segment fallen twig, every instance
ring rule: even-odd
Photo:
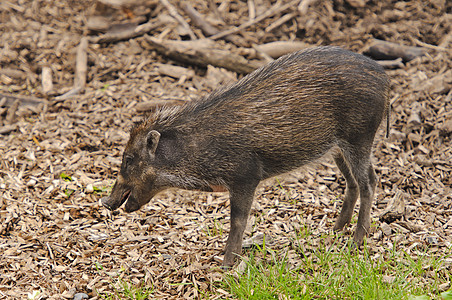
[[[425,49],[418,47],[407,46],[385,41],[375,39],[366,52],[371,56],[376,59],[387,60],[402,58],[404,62],[409,61],[417,57],[425,54]]]
[[[263,20],[267,18],[283,11],[289,8],[294,6],[299,0],[295,0],[290,2],[283,5],[281,5],[279,1],[277,4],[276,4],[270,9],[261,15],[252,20],[250,20],[237,27],[232,28],[219,33],[212,36],[210,38],[216,40],[214,39],[219,39],[224,37],[225,36],[236,33]]]
[[[87,65],[87,54],[88,40],[86,37],[82,37],[79,45],[77,49],[75,73],[74,85],[72,89],[66,93],[55,98],[55,100],[65,100],[84,91],[86,83]]]
[[[298,6],[298,10],[301,15],[305,15],[306,14],[309,7],[311,5],[318,0],[301,0]]]
[[[14,121],[15,115],[17,111],[20,104],[20,100],[18,99],[16,99],[9,108],[7,112],[7,114],[5,119],[5,123],[8,124],[12,124]]]
[[[196,36],[191,29],[189,25],[177,11],[177,10],[172,4],[167,1],[169,0],[160,0],[160,1],[167,9],[171,16],[175,18],[187,31],[189,35],[192,40],[196,40],[197,38]]]
[[[17,69],[3,68],[1,69],[0,70],[0,75],[2,74],[15,79],[22,79],[26,78],[27,74],[26,73],[22,71]]]
[[[439,45],[439,47],[447,49],[449,44],[452,40],[452,31],[449,32],[449,33],[442,38],[441,39]]]
[[[294,13],[288,13],[276,21],[272,23],[266,28],[265,27],[265,32],[270,32],[283,24],[287,22],[293,18],[298,14]]]
[[[216,28],[211,25],[206,21],[204,19],[201,14],[197,11],[188,3],[183,3],[182,7],[186,14],[188,15],[195,26],[199,27],[206,36],[211,36],[219,33],[220,31]],[[222,38],[239,46],[240,46],[244,45],[244,42],[240,37],[231,35],[227,35]]]
[[[61,95],[54,98],[57,101],[62,101],[71,98],[73,96],[78,95],[81,91],[82,93],[82,88],[80,87],[73,87],[72,89],[65,93]]]
[[[351,6],[355,8],[361,8],[366,6],[366,4],[367,0],[347,0],[347,3]]]
[[[88,40],[86,37],[82,37],[78,49],[77,47],[76,62],[76,74],[74,82],[74,87],[77,88],[81,88],[82,92],[84,89],[86,84],[87,66],[88,59],[87,56]]]
[[[248,6],[249,18],[250,20],[254,20],[256,16],[256,12],[254,0],[248,0],[247,2]]]
[[[260,49],[258,45],[254,45],[252,46],[255,51],[256,51],[259,56],[266,60],[267,63],[268,61],[268,63],[273,61],[274,59],[266,53]]]
[[[12,124],[14,125],[9,125],[1,126],[0,129],[0,134],[7,134],[17,129],[17,124]]]
[[[0,106],[7,105],[5,106],[10,106],[18,100],[19,100],[20,104],[20,105],[29,106],[35,107],[40,105],[41,104],[47,104],[47,100],[37,98],[28,96],[6,94],[0,93]]]
[[[148,36],[146,39],[146,46],[155,50],[159,53],[174,60],[203,67],[207,67],[207,65],[211,65],[224,68],[238,73],[247,74],[260,67],[263,64],[259,62],[251,62],[239,55],[229,52],[231,51],[216,49],[191,49],[184,47],[178,47],[177,44],[172,44],[158,41]]]
[[[398,220],[400,221],[396,221],[396,224],[398,224],[415,233],[425,230],[424,229],[423,227],[412,223],[408,221],[404,221]]]
[[[377,60],[376,62],[378,63],[385,68],[389,69],[396,68],[403,68],[404,66],[402,58],[398,57],[400,58],[398,58],[394,60]]]
[[[157,64],[157,71],[159,74],[169,76],[175,78],[183,78],[181,77],[192,78],[195,74],[194,70],[189,69],[179,66],[164,64]]]
[[[53,88],[52,76],[52,72],[50,68],[48,67],[43,67],[42,70],[41,78],[42,86],[42,90],[44,94],[47,94],[51,92]]]
[[[202,32],[208,36],[216,34],[219,32],[217,29],[212,26],[202,18],[201,14],[197,11],[188,3],[184,3],[183,5],[182,3],[182,7],[185,12],[190,18],[194,25],[198,27],[202,30]]]
[[[164,40],[164,44],[169,46],[169,47],[177,49],[177,50],[182,52],[186,51],[199,50],[203,49],[214,48],[216,44],[215,41],[205,38],[206,39],[190,40],[183,41],[175,40]],[[162,42],[162,40],[153,38],[153,40],[158,42]]]
[[[161,26],[163,23],[159,21],[154,22],[149,22],[119,31],[115,32],[109,32],[102,35],[90,38],[90,43],[111,43],[134,38],[144,35]]]
[[[411,38],[411,40],[415,42],[417,45],[422,47],[431,49],[437,51],[449,51],[451,50],[440,46],[432,45],[421,41],[415,38]]]
[[[278,42],[273,42],[256,46],[256,48],[273,58],[277,58],[283,55],[310,47],[311,45],[307,44],[303,42],[295,41],[276,41]]]

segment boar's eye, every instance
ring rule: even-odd
[[[124,163],[125,167],[127,167],[131,165],[133,160],[133,156],[129,155],[125,155],[124,158]]]

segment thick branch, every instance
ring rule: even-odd
[[[0,93],[0,102],[3,103],[1,106],[5,105],[7,106],[11,106],[16,100],[20,100],[20,105],[35,107],[39,106],[41,104],[48,104],[47,100],[37,98],[28,96],[6,94]]]
[[[241,56],[230,52],[226,50],[198,48],[199,49],[190,49],[186,47],[179,47],[174,44],[160,42],[148,36],[146,40],[147,47],[157,51],[159,53],[176,61],[198,66],[205,67],[210,64],[217,67],[221,67],[238,73],[247,74],[253,71],[262,65],[262,63],[248,61]]]
[[[376,59],[386,60],[390,60],[399,58],[399,57],[403,59],[404,62],[409,61],[417,57],[425,54],[425,49],[418,47],[407,46],[385,41],[375,39],[373,43],[372,43],[367,51],[369,55]]]

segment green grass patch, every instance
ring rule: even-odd
[[[225,276],[222,288],[227,290],[239,299],[450,299],[450,292],[440,292],[439,285],[449,281],[450,271],[444,266],[446,257],[442,256],[438,257],[429,255],[429,249],[418,250],[408,253],[394,246],[379,253],[372,253],[366,248],[356,251],[353,244],[341,242],[342,237],[332,234],[321,237],[314,235],[305,228],[299,232],[292,246],[279,252],[270,250],[268,246],[264,249],[251,250],[247,264],[243,274],[229,274]]]
[[[452,290],[442,291],[439,286],[450,281],[451,275],[450,265],[445,261],[451,257],[451,249],[444,255],[431,255],[432,250],[425,246],[414,248],[409,252],[395,244],[390,248],[384,249],[380,246],[379,251],[372,250],[373,247],[364,247],[358,252],[348,238],[334,234],[314,235],[309,228],[303,227],[296,235],[292,243],[278,251],[274,250],[264,241],[263,247],[255,247],[247,252],[246,265],[242,272],[238,273],[236,269],[224,274],[222,281],[217,282],[216,287],[226,290],[236,299],[390,299],[427,300],[431,299],[452,300]],[[121,269],[113,275],[105,272],[100,264],[95,264],[99,274],[107,274],[111,280],[109,291],[98,292],[99,299],[111,300],[116,299],[142,300],[153,298],[153,287],[137,286],[127,282],[125,269]],[[201,299],[209,299],[217,296],[214,289],[209,291],[198,291]],[[217,220],[209,231],[209,235],[217,235],[222,223]],[[167,283],[175,288],[181,285],[189,285],[193,283]]]

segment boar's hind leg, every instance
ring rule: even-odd
[[[345,225],[349,224],[351,220],[353,213],[354,208],[358,197],[358,186],[356,181],[352,174],[350,169],[346,162],[342,152],[337,153],[333,156],[339,169],[345,178],[346,182],[346,188],[345,197],[343,203],[342,209],[338,218],[335,223],[334,230],[338,231],[343,229]]]
[[[360,198],[360,206],[357,225],[354,237],[354,241],[358,246],[362,244],[364,238],[368,233],[370,226],[370,221],[371,209],[376,182],[376,176],[370,161],[370,155],[372,142],[364,143],[358,146],[356,145],[352,145],[344,149],[344,156],[348,163],[350,170],[358,185]]]
[[[255,190],[259,182],[259,181],[258,181],[244,185],[235,186],[230,189],[230,205],[231,215],[230,220],[231,226],[229,236],[226,245],[223,263],[224,266],[233,266],[237,255],[241,255],[243,233],[245,229],[247,222],[253,199]]]

